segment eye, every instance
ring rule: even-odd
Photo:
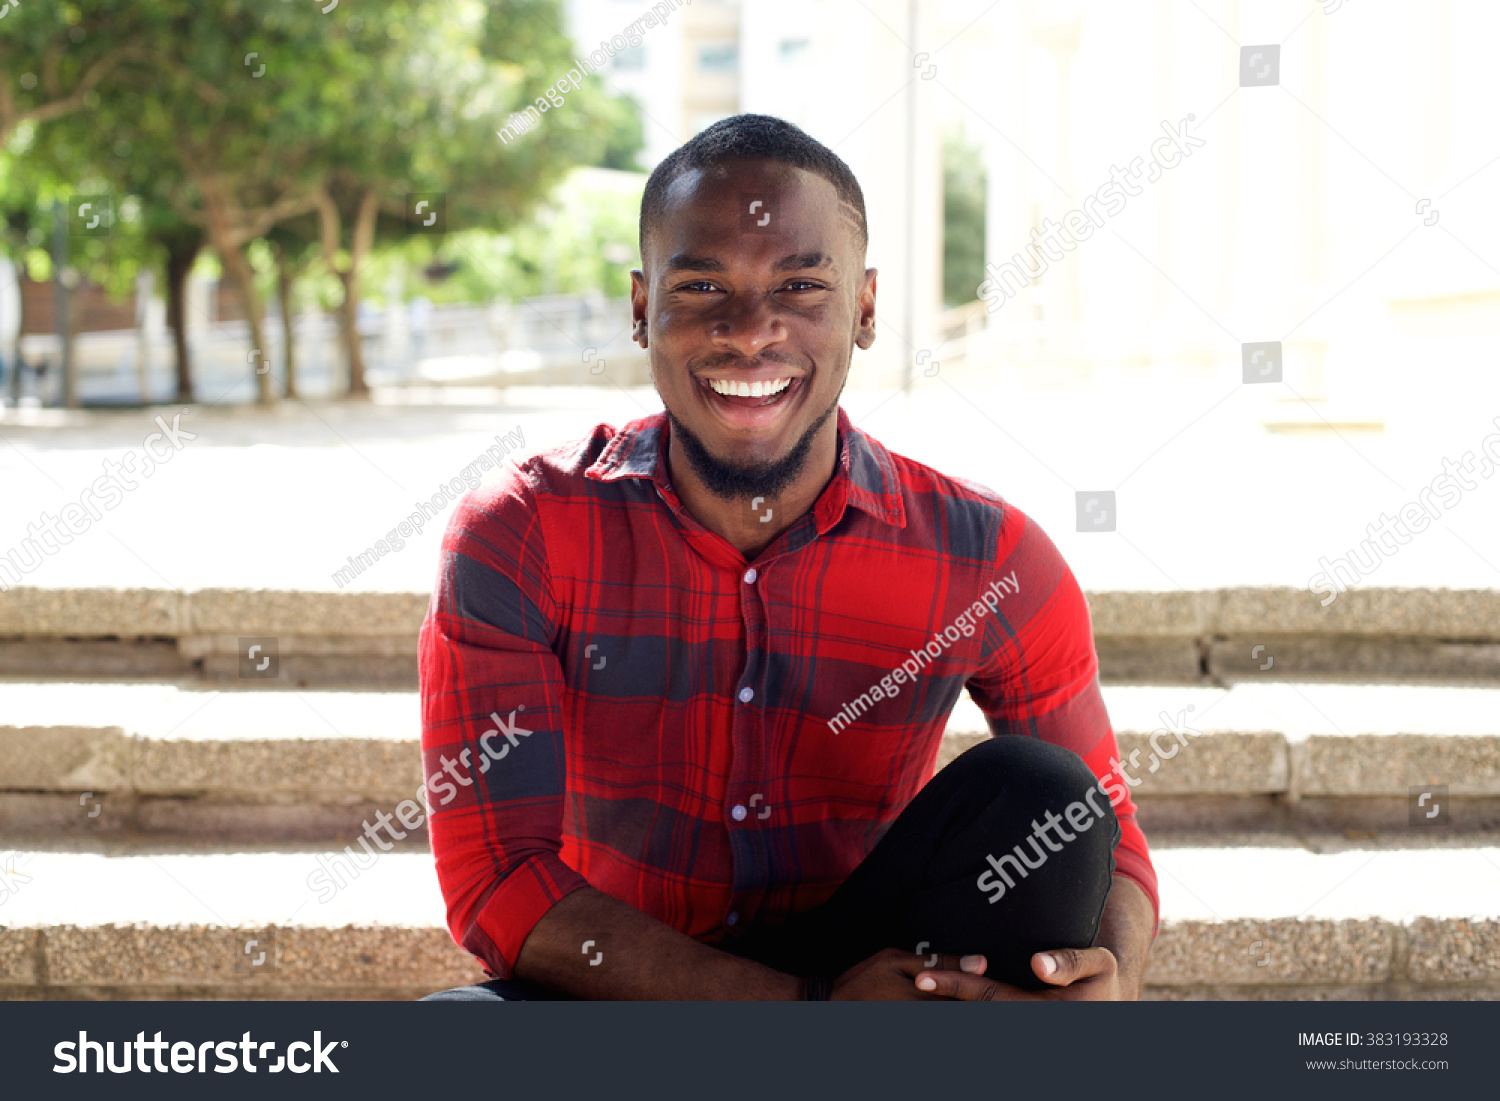
[[[785,289],[794,290],[801,288],[812,290],[822,290],[827,289],[823,284],[807,280],[800,279],[791,281],[786,285]]]
[[[696,280],[678,286],[675,290],[682,291],[709,292],[716,291],[720,289],[717,285],[710,281],[706,280]]]

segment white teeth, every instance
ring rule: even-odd
[[[709,383],[714,392],[728,396],[755,397],[768,397],[779,393],[790,385],[790,379],[783,378],[763,382],[761,381],[750,382],[710,379]]]

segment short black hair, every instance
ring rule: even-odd
[[[716,166],[731,160],[765,159],[804,169],[829,181],[847,209],[856,232],[862,254],[868,244],[868,226],[862,189],[848,165],[830,149],[793,124],[771,115],[740,114],[715,122],[662,160],[652,172],[642,194],[638,243],[644,264],[648,233],[662,216],[668,189],[676,179],[688,171]]]

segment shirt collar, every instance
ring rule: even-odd
[[[813,514],[819,535],[827,532],[841,520],[847,504],[899,529],[905,526],[904,505],[900,481],[892,455],[880,443],[854,425],[841,405],[837,411],[839,456],[834,475],[814,506]],[[611,438],[597,460],[584,472],[587,478],[607,483],[626,478],[638,478],[653,481],[674,512],[682,508],[668,475],[666,456],[670,425],[665,413],[656,413],[627,423]]]

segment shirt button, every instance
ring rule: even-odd
[[[746,703],[750,702],[754,696],[754,692],[751,687],[747,686],[741,689],[738,695],[739,700]]]
[[[749,568],[743,576],[744,583],[749,584],[754,584],[758,575],[756,568]]]
[[[739,916],[737,912],[731,911],[726,917],[725,921],[727,926],[732,926],[736,924]]]
[[[747,816],[748,812],[746,806],[742,804],[738,804],[733,807],[731,813],[733,818],[737,821],[744,820]]]

